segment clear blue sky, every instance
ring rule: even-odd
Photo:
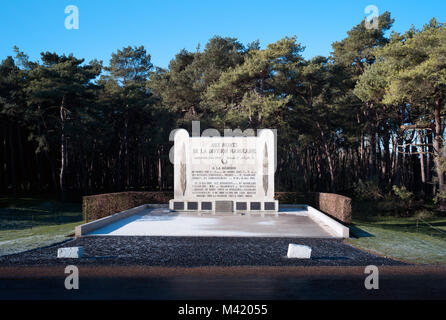
[[[72,53],[87,60],[97,58],[108,64],[112,52],[127,45],[144,45],[152,57],[152,61],[155,65],[166,67],[175,54],[183,48],[194,52],[199,42],[202,48],[210,37],[215,35],[235,37],[245,44],[258,39],[263,47],[284,37],[296,35],[298,39],[306,48],[304,56],[308,58],[318,55],[329,55],[332,42],[343,39],[347,31],[357,24],[367,15],[363,12],[367,5],[376,5],[380,12],[390,11],[395,19],[394,30],[403,32],[413,25],[420,27],[435,16],[440,22],[446,22],[446,0],[440,0],[365,0],[274,0],[270,1],[260,0],[185,0],[181,1],[143,0],[43,0],[36,1],[25,0],[2,0],[0,4],[0,26],[2,31],[0,53],[1,60],[14,53],[12,49],[15,44],[34,60],[39,58],[42,51],[54,51],[58,53]],[[63,11],[67,5],[76,5],[79,9],[79,30],[65,30],[64,22],[67,15]]]

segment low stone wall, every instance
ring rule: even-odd
[[[341,195],[329,193],[309,193],[308,197],[310,204],[319,210],[331,216],[341,222],[349,224],[352,220],[352,213],[351,198],[346,197]]]
[[[146,204],[168,204],[169,200],[173,199],[173,192],[158,192],[126,192],[103,194],[83,197],[83,217],[86,222],[93,221],[123,211]],[[351,223],[351,199],[347,197],[336,194],[322,193],[307,193],[307,194],[295,192],[276,192],[275,199],[279,200],[279,204],[308,204],[344,223]]]
[[[137,207],[110,215],[75,227],[75,237],[80,237],[89,233],[95,230],[103,227],[109,224],[131,216],[144,210],[147,208],[147,205],[142,205]]]
[[[331,233],[340,238],[349,238],[349,228],[332,218],[327,214],[325,214],[318,210],[310,206],[306,206],[309,217],[320,225],[324,227],[329,229]]]
[[[83,197],[83,216],[85,221],[88,222],[92,221],[126,210],[145,204],[168,204],[169,200],[173,199],[173,192],[151,192],[143,191],[141,192],[125,192],[102,194]],[[305,195],[301,193],[291,192],[279,192],[274,196],[281,203],[288,204],[305,203]]]
[[[92,221],[123,211],[146,204],[167,204],[173,196],[173,192],[122,192],[118,193],[101,194],[83,197],[83,217],[86,222]]]

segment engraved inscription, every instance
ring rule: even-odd
[[[257,182],[257,152],[254,141],[249,141],[245,138],[223,142],[223,140],[211,140],[201,139],[199,143],[193,144],[191,150],[191,175],[190,188],[191,195],[197,199],[247,199],[255,197],[258,189]]]

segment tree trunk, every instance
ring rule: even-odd
[[[319,128],[323,144],[325,156],[327,157],[328,167],[329,165],[330,181],[330,190],[331,192],[335,192],[335,178],[333,161],[330,152],[328,144],[326,140],[324,132],[321,127],[318,121],[316,121],[317,127]]]
[[[35,157],[37,165],[37,173],[36,171],[37,179],[37,190],[40,192],[42,189],[42,165],[41,154],[40,152],[35,154]]]
[[[368,173],[369,177],[374,177],[376,174],[376,136],[375,129],[374,120],[372,116],[372,112],[370,112],[370,129],[368,149],[369,149],[368,153]]]
[[[125,112],[124,119],[124,151],[125,171],[126,175],[125,180],[125,187],[127,191],[130,185],[130,173],[129,152],[129,146],[128,139],[129,141],[128,132],[128,125],[129,121],[128,106],[127,107],[127,111]]]
[[[59,178],[60,187],[61,193],[61,197],[62,201],[66,201],[66,194],[65,177],[65,173],[67,157],[67,150],[65,132],[65,96],[64,98],[63,96],[62,101],[60,108],[61,133],[60,141],[61,147],[61,164]]]
[[[26,169],[24,159],[23,143],[22,138],[21,128],[17,125],[17,131],[18,151],[19,160],[21,176],[21,181],[22,189],[25,190],[29,190],[29,187],[30,183],[28,179],[29,179],[26,173]]]
[[[429,191],[433,193],[431,194],[436,194],[436,183],[433,183],[433,171],[434,167],[433,154],[434,154],[433,147],[433,134],[429,133],[426,138],[427,142],[428,155],[427,164],[427,171],[426,171],[428,179],[427,180],[430,184],[432,187]]]
[[[162,191],[162,169],[161,162],[162,146],[161,149],[158,149],[158,182],[159,190]]]
[[[7,127],[6,123],[1,122],[3,130],[2,129],[3,142],[2,140],[3,149],[2,158],[4,162],[2,164],[2,178],[4,179],[1,179],[3,183],[2,187],[5,193],[7,193],[9,186],[9,180],[10,178],[9,173],[10,167],[8,161],[8,156],[7,158],[8,153],[7,148],[8,150],[8,143],[7,139],[8,135],[7,131]]]
[[[389,184],[390,169],[391,165],[390,161],[390,153],[389,149],[390,145],[390,138],[388,134],[384,134],[382,138],[383,144],[383,149],[382,170],[383,182],[384,180],[386,185]]]
[[[362,178],[363,178],[367,175],[363,172],[365,171],[364,167],[365,168],[364,164],[366,157],[365,138],[363,134],[361,134],[360,149],[360,158],[361,160],[359,164],[360,176]]]
[[[438,190],[442,194],[444,190],[444,175],[441,168],[441,161],[440,157],[444,157],[441,153],[441,144],[442,132],[441,123],[440,106],[440,102],[436,101],[434,109],[435,128],[434,135],[434,140],[433,144],[434,150],[434,155],[435,167],[437,175],[438,181]],[[440,206],[442,210],[446,209],[446,205],[445,201],[441,201]]]
[[[398,186],[400,187],[401,185],[402,179],[402,175],[401,170],[402,172],[403,161],[402,156],[403,154],[400,146],[403,144],[403,140],[399,134],[398,134],[396,138],[396,151],[395,158],[396,156],[395,163],[395,178],[393,183]]]
[[[11,176],[12,188],[13,196],[17,196],[17,182],[15,166],[15,151],[13,139],[13,125],[11,122],[9,125],[8,139],[9,143],[10,155],[10,162]]]
[[[317,187],[316,191],[320,192],[321,190],[322,175],[321,166],[321,157],[319,156],[319,152],[317,152],[316,155],[316,159],[315,163],[317,171]]]
[[[423,145],[422,130],[418,131],[418,142],[420,146],[419,147],[420,162],[421,178],[421,187],[423,194],[425,193],[426,177],[425,168],[425,164],[424,149]]]
[[[57,174],[56,165],[54,159],[55,158],[50,157],[49,153],[46,151],[44,151],[45,156],[48,161],[50,165],[51,172],[51,176],[53,184],[54,191],[57,197],[59,196],[59,185],[57,182]]]
[[[123,147],[123,143],[124,142],[120,141],[119,148],[118,157],[117,155],[115,170],[115,191],[122,191],[122,159]]]

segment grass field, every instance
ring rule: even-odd
[[[364,203],[353,206],[353,225],[350,232],[358,239],[351,238],[346,241],[354,246],[380,254],[413,263],[428,264],[446,264],[446,217],[441,214],[436,214],[431,211],[424,209],[424,214],[418,215],[416,214],[412,217],[397,217],[390,215],[389,203],[381,202],[380,204],[374,203]]]
[[[34,198],[0,198],[0,255],[10,254],[56,243],[67,239],[67,236],[73,233],[75,226],[82,223],[82,218],[81,205],[74,203],[63,203],[53,200]]]

